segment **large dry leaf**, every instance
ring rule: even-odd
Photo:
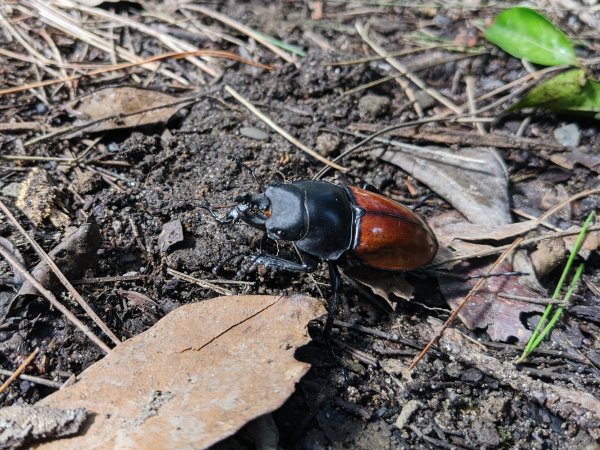
[[[540,305],[521,301],[503,298],[497,294],[503,293],[538,299],[540,287],[529,259],[523,252],[517,252],[511,265],[508,261],[495,270],[496,274],[515,270],[526,272],[528,276],[497,276],[489,278],[483,288],[471,298],[458,316],[469,329],[485,329],[491,339],[505,341],[515,337],[518,341],[525,341],[531,333],[524,324],[525,315],[538,313],[544,310]],[[449,260],[456,257],[493,249],[490,243],[501,243],[506,239],[511,239],[532,228],[533,221],[495,226],[470,224],[457,211],[451,211],[432,218],[427,221],[438,237],[440,247],[434,263]],[[455,309],[472,287],[477,283],[478,279],[463,280],[440,276],[439,280],[441,292],[450,306]],[[475,276],[485,274],[494,262],[488,258],[483,262],[477,259],[458,261],[448,264],[452,269],[452,275]]]
[[[41,404],[58,408],[86,408],[93,418],[82,435],[41,444],[39,448],[50,449],[142,448],[147,449],[205,448],[233,434],[247,422],[279,407],[295,389],[295,383],[309,370],[309,364],[294,360],[295,349],[309,342],[306,324],[325,312],[319,300],[303,296],[284,297],[264,296],[236,296],[218,298],[184,306],[170,313],[149,330],[121,344],[100,361],[83,372],[80,381],[45,398]]]
[[[439,154],[434,161],[431,157],[423,158],[398,151],[377,151],[376,155],[382,159],[398,166],[411,175],[428,186],[460,212],[472,223],[484,225],[497,225],[511,222],[508,193],[508,174],[505,166],[501,158],[493,148],[464,148],[456,152],[440,147],[425,147],[428,156],[433,150]],[[457,157],[463,159],[452,159]]]
[[[461,321],[470,329],[484,329],[493,341],[507,341],[512,338],[516,338],[520,343],[526,343],[532,332],[524,324],[526,314],[541,314],[544,309],[542,305],[504,298],[499,296],[500,293],[529,298],[536,298],[540,295],[529,287],[518,276],[496,276],[488,278],[483,288],[473,295],[459,314]],[[449,305],[454,309],[460,304],[463,299],[479,280],[473,279],[467,281],[448,279],[440,283],[440,288]],[[472,267],[461,275],[472,276],[481,275],[486,273],[492,263]],[[505,262],[497,268],[497,273],[509,272],[514,269],[509,262]]]
[[[124,86],[126,87],[110,87],[99,90],[78,99],[76,104],[70,108],[79,117],[75,126],[85,126],[84,131],[93,132],[135,127],[166,122],[180,109],[191,101],[163,93],[151,90]]]

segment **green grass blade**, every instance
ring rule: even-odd
[[[565,281],[567,277],[570,273],[575,259],[583,244],[588,233],[588,230],[594,220],[595,220],[596,214],[593,210],[588,216],[581,230],[575,243],[552,296],[552,300],[556,300],[559,296]],[[536,347],[535,343],[543,330],[553,309],[553,305],[549,304],[546,308],[526,346],[521,356],[516,363],[520,363],[532,353]],[[542,341],[540,339],[537,345]]]
[[[547,326],[541,331],[539,335],[535,340],[532,347],[532,353],[537,348],[554,327],[564,311],[565,307],[567,307],[571,297],[575,291],[578,285],[584,270],[585,264],[583,263],[579,265],[568,290],[565,295],[563,303],[557,309],[552,318],[549,322]]]

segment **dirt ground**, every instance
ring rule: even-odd
[[[165,122],[133,128],[51,137],[29,144],[42,130],[8,130],[0,133],[0,155],[43,156],[49,160],[3,160],[0,166],[0,197],[42,247],[49,251],[64,239],[68,226],[77,226],[92,216],[98,224],[102,241],[96,263],[71,278],[88,280],[75,286],[118,337],[125,340],[151,327],[160,318],[180,305],[217,296],[214,291],[175,279],[165,271],[169,268],[209,281],[216,278],[212,268],[223,263],[217,278],[245,282],[224,286],[235,293],[270,294],[301,293],[327,299],[331,293],[326,265],[310,276],[254,267],[247,255],[257,253],[262,234],[246,225],[220,226],[201,205],[208,204],[221,214],[239,194],[258,191],[273,180],[310,179],[324,166],[282,138],[225,92],[224,86],[231,86],[303,143],[332,159],[359,140],[343,131],[364,123],[379,129],[419,118],[405,92],[394,80],[348,95],[342,93],[394,72],[382,60],[336,67],[328,63],[373,56],[353,25],[367,22],[389,52],[413,46],[423,35],[459,45],[484,46],[484,52],[453,60],[454,53],[438,47],[401,57],[427,84],[462,105],[467,99],[464,77],[473,76],[478,96],[527,74],[522,63],[484,41],[480,28],[501,9],[483,4],[461,8],[363,5],[358,8],[343,2],[326,2],[323,17],[315,16],[319,2],[278,2],[268,6],[254,1],[219,4],[219,11],[248,26],[306,50],[295,67],[254,42],[246,56],[275,68],[271,71],[234,62],[221,62],[224,76],[213,84],[179,89],[159,75],[147,78],[118,77],[80,80],[75,86],[52,87],[2,96],[0,111],[4,123],[38,122],[55,128],[72,123],[76,114],[67,107],[71,88],[78,96],[106,86],[136,85],[176,95],[193,95],[196,100]],[[488,372],[479,365],[440,348],[422,361],[408,380],[397,368],[408,364],[424,344],[432,319],[445,320],[450,311],[438,287],[439,277],[421,272],[406,275],[416,292],[410,301],[398,301],[393,313],[382,312],[370,291],[345,278],[345,302],[340,319],[349,326],[335,326],[331,347],[317,342],[299,352],[313,367],[287,403],[274,413],[283,449],[353,448],[358,449],[419,448],[598,448],[587,430],[600,425],[573,418],[532,399],[529,386],[512,387],[502,375]],[[0,261],[0,360],[4,369],[12,370],[37,346],[42,356],[26,373],[62,382],[102,357],[99,350],[42,299],[14,300],[17,290],[10,265]],[[592,251],[585,272],[588,281],[575,300],[579,309],[566,315],[560,340],[554,336],[520,372],[530,369],[530,379],[600,398],[600,294],[599,256]],[[423,184],[373,154],[385,144],[371,144],[340,161],[348,173],[330,171],[324,178],[344,185],[370,183],[386,195],[404,202],[427,219],[453,208]],[[498,149],[510,173],[509,195],[512,205],[527,205],[526,181],[539,180],[570,195],[598,186],[598,171],[576,163],[571,169],[553,164],[548,152],[516,145]],[[518,131],[540,145],[557,145],[553,132],[565,124],[576,123],[580,140],[578,148],[597,159],[599,141],[595,120],[526,110],[485,125],[487,132],[515,135]],[[53,190],[54,203],[67,218],[67,227],[44,220],[35,223],[17,208],[6,187],[23,182],[35,167],[44,169]],[[592,57],[599,49],[598,37],[577,11],[550,9],[544,11],[571,35],[586,40],[580,52]],[[19,379],[0,395],[1,406],[38,401],[54,389]],[[30,63],[2,56],[1,85],[7,87],[36,80]],[[39,258],[9,221],[0,222],[0,234],[22,253],[26,267],[32,268]],[[599,201],[592,197],[575,202],[570,217],[552,223],[561,228],[581,223]],[[509,367],[520,353],[511,343],[492,343],[481,351]],[[158,240],[164,225],[172,221],[181,221],[184,239],[166,247]],[[438,121],[423,130],[473,132],[474,125]],[[54,36],[67,61],[83,50],[65,36]],[[131,47],[153,53],[157,44],[131,32]],[[475,341],[490,342],[483,329],[470,331],[457,321],[453,327]],[[429,97],[418,94],[426,116],[446,110]],[[80,154],[91,146],[93,158],[68,165],[56,159]],[[137,15],[142,7],[132,2],[102,7]],[[184,74],[198,70],[181,59],[165,66]],[[293,247],[268,243],[267,250],[294,258]],[[236,44],[204,40],[194,44],[238,51]],[[60,288],[54,293],[85,321],[85,316]],[[19,53],[21,45],[4,33],[1,47]],[[555,270],[541,282],[551,292],[561,272]],[[130,301],[123,291],[143,293],[151,301]],[[502,111],[501,105],[483,115],[494,118]],[[422,138],[406,140],[417,145],[431,144]],[[101,165],[93,161],[111,161],[121,165]],[[118,277],[114,280],[89,281],[99,277]],[[198,19],[209,26],[215,22],[205,17]],[[32,27],[37,19],[24,17]]]

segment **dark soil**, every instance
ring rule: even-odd
[[[258,48],[251,57],[276,67],[272,72],[231,62],[219,83],[193,91],[198,101],[162,125],[67,138],[48,139],[26,148],[22,144],[35,134],[7,133],[0,136],[1,154],[63,157],[80,153],[97,137],[98,158],[129,163],[127,167],[108,167],[118,188],[84,167],[59,165],[56,161],[6,161],[0,168],[0,188],[23,180],[32,167],[43,166],[60,195],[60,204],[75,226],[91,215],[97,220],[103,240],[97,263],[78,278],[141,275],[136,281],[78,284],[77,288],[118,337],[124,340],[146,330],[165,314],[183,304],[216,296],[215,292],[171,278],[166,267],[206,280],[214,279],[213,268],[225,261],[218,278],[249,282],[226,287],[237,293],[305,294],[328,299],[330,290],[326,265],[310,276],[252,266],[248,255],[257,253],[262,234],[246,225],[220,226],[201,205],[208,204],[221,215],[239,194],[258,191],[271,181],[312,178],[323,166],[272,131],[222,90],[229,84],[304,143],[332,159],[357,142],[356,138],[335,131],[361,122],[380,128],[417,118],[404,92],[393,81],[349,96],[340,93],[390,73],[383,62],[336,67],[327,63],[371,55],[352,27],[356,16],[334,16],[312,22],[307,4],[289,1],[272,7],[233,1],[220,11],[253,28],[308,50],[298,67],[280,62],[272,52]],[[342,309],[342,321],[382,331],[405,340],[409,346],[337,326],[331,348],[316,343],[300,353],[314,365],[291,399],[275,415],[283,448],[352,448],[359,449],[420,448],[593,448],[592,440],[582,427],[553,414],[518,391],[442,352],[427,356],[408,381],[380,364],[371,365],[348,350],[365,352],[379,362],[395,351],[398,362],[407,366],[422,345],[423,326],[430,317],[443,320],[450,314],[437,287],[437,278],[417,273],[409,279],[417,288],[413,302],[398,302],[395,313],[384,313],[369,299],[374,296],[346,280],[344,286],[347,303]],[[61,381],[80,372],[101,357],[98,349],[41,298],[15,304],[0,326],[0,358],[3,368],[12,370],[37,346],[43,356],[28,373]],[[475,11],[397,7],[366,13],[374,32],[385,39],[389,50],[401,49],[418,29],[452,40],[482,39],[473,22],[496,15],[497,10],[483,7]],[[576,302],[584,308],[583,314],[569,316],[569,327],[576,327],[585,338],[577,351],[593,360],[587,364],[550,356],[536,358],[530,366],[545,369],[550,375],[543,380],[598,395],[600,353],[597,293],[585,288]],[[370,183],[390,197],[406,201],[426,218],[452,208],[425,186],[364,151],[342,159],[347,175],[329,173],[326,179],[343,184]],[[488,53],[458,61],[436,64],[417,72],[427,83],[460,104],[467,101],[463,82],[456,83],[457,73],[476,77],[478,94],[527,74],[520,62],[487,44]],[[573,194],[598,185],[597,173],[578,165],[572,170],[556,167],[543,155],[516,147],[500,150],[515,181],[510,195],[522,195],[517,180],[543,178]],[[597,123],[539,112],[514,114],[494,125],[496,131],[514,133],[525,116],[531,120],[523,135],[551,143],[554,129],[574,120],[580,128],[581,146],[597,156]],[[0,113],[6,119],[35,120],[58,126],[71,119],[61,107],[67,100],[65,89],[52,97],[48,111],[31,93],[3,97]],[[35,226],[14,207],[14,198],[3,199],[44,249],[49,250],[64,239],[64,230],[47,223]],[[32,403],[50,393],[53,389],[18,380],[1,395],[1,404]],[[0,222],[0,233],[22,252],[27,267],[33,267],[39,259],[8,221]],[[162,252],[158,241],[163,225],[176,219],[182,222],[185,239]],[[3,260],[0,264],[0,312],[4,315],[14,295],[11,269]],[[570,34],[577,35],[587,29],[575,14],[564,11],[552,15]],[[431,49],[403,59],[410,67],[419,67],[452,54]],[[28,80],[29,65],[4,58],[3,86],[18,74]],[[570,221],[578,225],[598,202],[585,199],[575,205]],[[598,287],[600,259],[594,254],[587,266],[588,284]],[[509,364],[519,353],[508,347],[484,350]],[[416,409],[402,430],[393,425],[410,400]],[[132,303],[123,296],[123,289],[141,292],[156,303]],[[268,250],[295,259],[293,247],[268,243]],[[593,382],[583,385],[552,373],[581,373]],[[333,50],[325,50],[306,35],[309,30],[319,34]],[[487,340],[485,333],[467,331],[458,322],[454,326],[475,339]],[[80,94],[99,87],[83,79],[77,88]],[[158,76],[151,88],[174,92]],[[428,115],[444,110],[433,103],[425,108]],[[347,11],[343,5],[325,7],[330,13]],[[445,125],[439,127],[472,130],[472,125]],[[256,128],[266,132],[266,139],[256,139]],[[590,56],[599,45],[590,37]],[[544,345],[559,350],[563,344],[555,342]],[[65,293],[60,298],[77,311]],[[115,81],[120,85],[134,84],[127,79]],[[2,47],[13,48],[17,44],[4,41]],[[546,281],[552,290],[556,274]]]

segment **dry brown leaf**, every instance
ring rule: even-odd
[[[562,185],[540,179],[536,179],[531,181],[519,183],[516,187],[521,194],[513,196],[516,208],[523,210],[532,214],[539,215],[541,211],[546,211],[563,202],[570,197],[566,190]],[[571,218],[571,205],[567,203],[549,219],[551,223],[558,217],[568,220]]]
[[[521,222],[495,225],[484,225],[467,222],[463,216],[456,211],[451,211],[429,218],[428,223],[438,238],[438,243],[448,247],[453,247],[456,241],[479,242],[504,241],[511,238],[515,238],[524,233],[535,228],[537,224],[533,220]]]
[[[97,251],[101,243],[101,238],[98,226],[93,220],[88,223],[85,223],[74,232],[68,236],[48,253],[52,259],[67,278],[71,278],[81,274],[95,263]],[[55,276],[52,270],[43,259],[32,271],[32,275],[45,287],[50,290],[58,284],[58,280]],[[19,291],[17,296],[30,295],[39,295],[38,291],[29,282],[25,282]]]
[[[78,117],[76,126],[85,126],[84,132],[97,132],[118,129],[136,127],[152,124],[167,122],[176,112],[190,102],[183,99],[167,94],[147,89],[123,86],[125,87],[110,87],[99,90],[78,99],[76,104],[69,109]]]
[[[17,196],[16,205],[31,221],[37,227],[42,226],[47,219],[57,228],[65,228],[70,222],[69,216],[62,211],[62,206],[59,199],[58,190],[51,184],[46,171],[38,167],[32,169],[25,180],[21,185]]]
[[[48,449],[115,448],[205,448],[231,435],[248,422],[281,406],[295,388],[295,383],[309,370],[309,364],[294,360],[295,349],[309,342],[306,324],[325,312],[320,301],[304,296],[283,297],[265,296],[236,296],[217,298],[183,306],[167,315],[149,330],[121,344],[103,359],[83,372],[80,381],[45,398],[40,404],[60,408],[86,408],[93,418],[81,436],[40,444],[38,448]]]
[[[542,305],[530,303],[499,297],[500,293],[531,298],[539,297],[539,294],[523,284],[518,276],[495,276],[489,278],[483,288],[473,295],[463,308],[459,314],[461,321],[470,329],[485,329],[490,338],[497,341],[506,341],[514,337],[520,342],[526,342],[532,332],[524,326],[524,314],[542,313],[544,309]],[[478,279],[472,279],[467,281],[446,279],[440,285],[442,293],[452,308],[456,308],[462,300],[478,281]],[[473,266],[467,271],[459,274],[470,276],[486,274],[493,261],[488,264]],[[497,273],[508,272],[514,270],[509,262],[505,262],[497,268]]]
[[[524,271],[528,276],[496,276],[489,278],[484,288],[474,295],[458,316],[469,329],[485,329],[492,339],[505,341],[512,337],[522,341],[532,333],[526,328],[522,319],[524,314],[532,314],[544,310],[540,305],[498,297],[499,293],[518,295],[531,298],[539,298],[539,283],[528,256],[521,251],[515,254],[512,263],[506,262],[494,271],[498,273],[515,271]],[[492,249],[491,242],[511,239],[533,227],[533,221],[493,226],[489,225],[477,225],[468,223],[456,210],[431,218],[428,222],[438,238],[440,247],[434,262],[447,260],[457,256],[467,255]],[[450,306],[455,309],[479,279],[464,281],[441,276],[439,280],[441,292]],[[466,260],[451,263],[452,275],[473,276],[485,274],[494,261]],[[476,242],[487,242],[482,244]]]
[[[351,280],[356,282],[370,289],[376,295],[384,299],[389,310],[394,310],[395,304],[398,300],[410,300],[414,292],[414,288],[406,280],[403,273],[397,273],[383,272],[379,271],[362,275],[358,275],[350,272]]]
[[[429,187],[465,216],[471,223],[490,225],[497,225],[511,222],[508,193],[508,174],[502,159],[493,148],[464,148],[456,152],[440,147],[424,147],[428,152],[435,151],[442,155],[447,154],[448,160],[436,160],[420,158],[398,151],[379,151],[374,154],[382,159],[398,166]],[[460,158],[453,163],[451,157]],[[470,161],[477,161],[476,165]]]
[[[577,163],[600,174],[600,156],[592,154],[589,154],[574,150],[568,152],[552,154],[549,158],[550,160],[559,166],[572,171]]]

